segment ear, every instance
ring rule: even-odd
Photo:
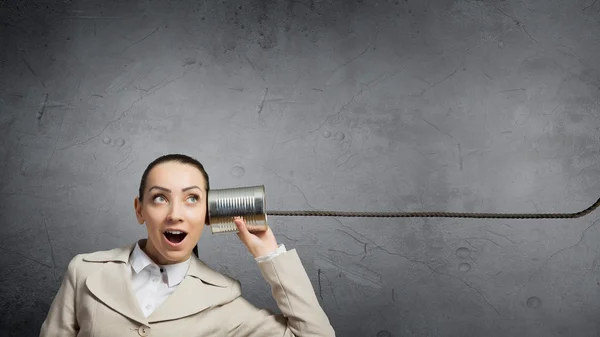
[[[140,225],[144,223],[145,222],[143,218],[141,213],[142,211],[142,207],[141,203],[138,198],[139,197],[135,197],[134,200],[134,208],[137,220]]]

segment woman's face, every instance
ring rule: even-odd
[[[138,221],[141,225],[145,222],[148,234],[148,239],[144,251],[158,264],[171,264],[186,261],[191,255],[193,249],[200,239],[205,223],[207,193],[205,187],[205,181],[200,171],[192,165],[175,162],[167,162],[156,165],[148,175],[142,203],[136,197],[134,202]]]

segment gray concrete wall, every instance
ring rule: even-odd
[[[75,254],[122,246],[146,234],[134,220],[133,201],[144,167],[157,156],[172,152],[191,154],[207,167],[213,189],[265,184],[269,210],[520,212],[575,212],[590,206],[600,194],[600,3],[594,0],[466,1],[317,1],[143,1],[3,1],[0,5],[0,287],[0,336],[36,336],[68,263]],[[600,333],[599,212],[574,220],[385,219],[313,217],[271,217],[271,225],[279,241],[298,250],[320,300],[339,336],[596,336]],[[200,255],[214,268],[242,280],[246,297],[257,306],[277,309],[255,264],[235,235],[212,236],[207,229],[200,242]]]

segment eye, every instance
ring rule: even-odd
[[[164,195],[160,194],[157,194],[153,196],[152,200],[155,202],[161,202],[166,201]],[[160,200],[161,199],[163,200]]]
[[[194,203],[198,202],[199,196],[194,194],[193,195],[189,195],[191,196],[187,199],[190,200],[188,199],[193,199],[192,203],[193,201]]]

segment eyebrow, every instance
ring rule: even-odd
[[[165,191],[169,193],[171,193],[171,190],[160,186],[154,186],[149,189],[150,192],[153,189],[157,189]],[[184,192],[193,189],[198,189],[202,191],[204,190],[195,185],[194,186],[190,186],[182,189],[181,191]]]

